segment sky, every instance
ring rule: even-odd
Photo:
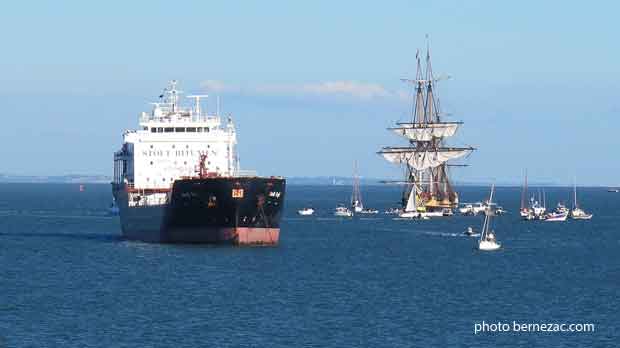
[[[110,1],[95,3],[80,1],[14,1],[5,3],[0,14],[0,29],[4,33],[0,66],[0,102],[3,106],[4,133],[0,139],[0,173],[24,175],[112,174],[112,153],[120,147],[122,130],[136,128],[138,114],[149,109],[169,80],[176,79],[185,92],[210,94],[206,107],[214,112],[214,96],[220,96],[223,113],[230,113],[236,121],[242,169],[254,169],[265,175],[304,176],[350,176],[356,160],[363,177],[398,178],[402,171],[375,154],[383,146],[405,145],[403,140],[385,129],[395,122],[409,120],[410,90],[398,79],[415,75],[415,50],[425,48],[428,34],[435,73],[452,77],[439,83],[437,91],[449,119],[465,122],[450,144],[474,146],[478,149],[463,162],[470,166],[451,170],[455,182],[521,182],[526,167],[531,181],[571,184],[575,176],[581,185],[620,185],[618,156],[620,103],[620,50],[616,17],[620,4],[613,1],[568,2],[564,1],[385,1],[381,2],[337,1],[292,2],[288,1]]]

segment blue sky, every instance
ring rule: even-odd
[[[581,184],[619,185],[618,136],[620,50],[616,17],[620,6],[615,2],[522,1],[518,2],[479,1],[299,2],[249,1],[103,2],[96,4],[79,1],[47,2],[20,2],[4,3],[0,18],[0,29],[4,34],[0,68],[0,91],[5,133],[0,139],[1,172],[19,174],[111,173],[113,151],[120,146],[122,129],[135,128],[139,111],[146,110],[169,79],[178,79],[185,91],[220,94],[224,111],[232,113],[238,124],[242,168],[289,176],[351,175],[354,160],[358,160],[361,174],[368,177],[397,177],[400,170],[375,155],[380,146],[404,144],[386,130],[395,120],[406,120],[410,102],[401,96],[409,91],[398,79],[413,75],[415,50],[425,46],[425,34],[430,34],[434,71],[453,76],[438,87],[443,109],[465,123],[453,144],[479,147],[467,161],[471,166],[453,170],[456,181],[519,181],[526,166],[532,180],[571,183],[575,174]]]

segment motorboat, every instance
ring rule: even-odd
[[[470,226],[462,233],[465,235],[471,237],[476,237],[480,235],[479,233],[475,232],[473,228]]]
[[[554,222],[561,221],[565,221],[567,218],[569,214],[569,209],[562,203],[558,203],[558,204],[554,211],[551,212],[546,215],[544,220],[547,221]]]
[[[335,210],[334,215],[340,217],[351,217],[353,216],[353,212],[343,205],[339,205]]]
[[[298,214],[302,216],[310,216],[314,214],[315,210],[312,208],[305,208],[298,210]]]

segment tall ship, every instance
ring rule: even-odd
[[[406,146],[392,147],[384,147],[378,153],[390,162],[404,166],[405,173],[405,187],[403,191],[401,217],[412,218],[451,215],[454,208],[458,206],[459,198],[450,181],[449,176],[450,161],[470,154],[475,149],[471,147],[453,147],[446,144],[448,138],[454,135],[462,122],[444,121],[436,93],[436,88],[438,80],[434,77],[431,64],[430,50],[427,46],[426,62],[423,70],[419,52],[416,55],[417,69],[415,79],[402,79],[402,81],[413,85],[414,91],[410,122],[399,122],[389,130],[405,138],[408,142]]]
[[[188,95],[194,102],[193,106],[185,107],[181,104],[182,91],[178,90],[176,81],[172,81],[153,105],[151,112],[142,112],[139,117],[139,129],[124,131],[122,148],[114,154],[114,175],[112,185],[113,196],[118,206],[122,233],[126,239],[165,243],[228,243],[237,245],[254,244],[277,244],[279,240],[280,224],[285,195],[285,179],[281,177],[261,177],[250,171],[240,171],[236,148],[237,142],[235,125],[229,116],[224,121],[218,112],[210,115],[201,108],[201,101],[207,95]]]

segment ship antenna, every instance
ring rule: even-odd
[[[219,118],[220,112],[220,97],[221,96],[217,95],[216,100],[216,116],[218,116]]]
[[[207,94],[204,94],[200,95],[188,95],[187,98],[191,98],[195,100],[195,112],[200,118],[201,112],[201,108],[200,99],[203,98],[207,98],[208,96]]]

